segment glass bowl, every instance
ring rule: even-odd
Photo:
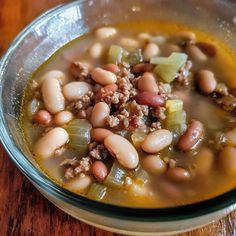
[[[94,28],[103,25],[124,21],[165,20],[184,23],[214,35],[222,40],[235,50],[236,43],[236,4],[232,1],[215,0],[209,1],[190,0],[186,1],[178,0],[128,0],[124,1],[110,0],[81,0],[68,4],[59,6],[43,14],[23,30],[13,42],[3,57],[0,64],[0,92],[1,96],[0,111],[1,126],[0,130],[1,142],[15,164],[43,195],[59,208],[76,218],[94,226],[119,233],[138,235],[164,235],[186,231],[205,225],[224,216],[236,208],[236,190],[234,189],[224,194],[209,200],[189,205],[178,207],[155,209],[148,209],[116,206],[97,202],[75,194],[64,189],[53,182],[39,170],[31,156],[28,148],[23,141],[21,129],[19,125],[20,105],[24,87],[34,71],[59,48],[75,38],[84,34]]]

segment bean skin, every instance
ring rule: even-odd
[[[177,144],[177,148],[183,151],[187,152],[191,150],[200,142],[204,135],[204,130],[203,125],[200,121],[194,120],[192,120],[189,125],[186,131],[180,138]]]
[[[153,74],[149,72],[145,72],[142,77],[138,80],[138,88],[141,92],[145,91],[146,92],[158,93],[159,90],[154,76]]]
[[[52,129],[38,140],[35,145],[33,151],[35,155],[41,158],[45,158],[44,159],[51,157],[57,149],[58,149],[65,144],[66,144],[69,139],[69,136],[66,130],[62,128],[58,127]]]
[[[68,82],[68,78],[66,76],[62,71],[58,70],[52,70],[50,71],[49,71],[45,74],[38,80],[36,81],[40,84],[42,84],[45,80],[53,78],[58,80],[62,86],[66,84]]]
[[[189,172],[185,169],[180,167],[173,167],[175,168],[170,168],[167,172],[167,174],[168,178],[169,178],[174,181],[178,182],[182,182],[190,180],[191,176]]]
[[[219,154],[219,164],[222,169],[226,174],[231,175],[236,175],[236,148],[234,147],[224,147]]]
[[[197,46],[193,45],[187,45],[185,49],[190,59],[198,62],[206,62],[208,58],[207,57]]]
[[[116,35],[117,34],[117,30],[115,28],[111,27],[103,27],[98,29],[97,29],[95,33],[97,37],[97,38],[101,39],[105,39],[110,38]]]
[[[120,70],[118,66],[114,64],[109,63],[111,64],[106,64],[102,66],[102,69],[109,71],[115,74],[117,74]]]
[[[103,142],[105,138],[112,134],[113,134],[110,130],[102,128],[97,128],[93,129],[91,134],[92,140],[96,141],[97,142]]]
[[[58,113],[54,116],[54,120],[53,118],[55,124],[58,126],[62,126],[70,122],[73,118],[73,114],[69,111],[62,111]]]
[[[50,79],[48,79],[43,82],[41,90],[42,90],[42,93],[44,104],[46,108],[50,113],[54,114],[60,111],[64,110],[65,104],[65,100],[61,90],[60,82],[56,79],[52,78]]]
[[[103,182],[107,176],[108,174],[108,170],[105,164],[101,161],[96,161],[92,164],[91,169],[91,171],[94,176],[99,182]]]
[[[85,176],[77,176],[71,180],[66,184],[66,187],[72,191],[78,192],[81,193],[85,193],[88,189],[92,183],[92,178],[89,176],[87,175],[83,175]]]
[[[158,55],[160,51],[159,47],[155,44],[154,43],[150,43],[144,48],[143,53],[144,59],[145,61],[149,61],[151,58],[152,57],[156,56]]]
[[[139,74],[137,73],[151,72],[153,70],[154,66],[154,65],[147,63],[139,63],[141,64],[136,64],[133,68],[133,72]]]
[[[163,129],[161,129],[153,132],[147,135],[147,136],[141,144],[142,149],[146,152],[149,153],[156,153],[159,151],[160,151],[168,146],[172,143],[172,139],[173,139],[171,132],[167,130]]]
[[[155,107],[164,106],[165,102],[163,98],[159,95],[155,93],[151,92],[142,92],[138,94],[134,97],[134,99],[138,104],[143,105],[147,105],[153,107]]]
[[[153,174],[161,174],[165,172],[167,168],[167,166],[165,162],[157,155],[149,155],[143,159],[143,163],[142,163],[144,168],[149,172]]]
[[[91,75],[93,80],[102,85],[107,85],[116,83],[117,79],[116,75],[113,73],[109,71],[108,71],[100,68],[96,68],[92,70]]]
[[[138,154],[136,150],[130,142],[126,139],[119,135],[113,134],[105,138],[104,143],[105,146],[109,151],[113,157],[115,157],[122,166],[129,169],[133,169],[137,167],[139,163],[139,158]]]
[[[46,125],[50,124],[52,120],[52,116],[51,115],[48,111],[44,110],[40,110],[34,115],[34,119],[38,124],[42,125]]]
[[[82,81],[78,82],[77,81],[75,82],[71,82],[67,84],[63,87],[63,93],[67,101],[73,101],[78,99],[82,96],[86,94],[87,92],[92,91],[92,86],[88,83]]]
[[[94,128],[95,127],[101,127],[105,126],[105,121],[106,117],[110,114],[110,109],[108,105],[104,102],[98,102],[94,107],[92,111],[91,118],[91,122]]]
[[[211,71],[207,70],[201,70],[196,74],[197,83],[200,89],[204,94],[208,94],[212,93],[216,89],[217,83],[214,75]]]
[[[210,57],[215,57],[217,53],[216,47],[212,44],[203,42],[200,42],[196,43],[196,46],[200,48],[204,54],[205,54]]]

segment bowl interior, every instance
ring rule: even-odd
[[[209,1],[199,0],[180,1],[164,0],[129,0],[123,1],[107,0],[95,1],[91,0],[87,1],[82,0],[58,7],[44,14],[27,27],[14,41],[7,52],[2,59],[0,67],[0,76],[1,82],[0,86],[1,100],[1,141],[10,154],[14,161],[22,171],[30,177],[30,173],[36,176],[40,180],[43,176],[38,173],[37,168],[32,168],[31,164],[35,166],[36,164],[32,158],[28,148],[24,142],[19,122],[21,101],[24,89],[33,72],[58,49],[72,40],[101,25],[108,25],[126,21],[141,21],[150,20],[169,21],[183,23],[189,25],[217,36],[233,48],[235,48],[236,42],[236,20],[235,16],[236,8],[236,4],[230,1],[216,0]]]

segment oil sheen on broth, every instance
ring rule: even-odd
[[[67,189],[96,200],[119,205],[142,207],[161,207],[181,205],[197,202],[214,197],[235,187],[236,165],[236,123],[235,108],[236,104],[235,55],[229,48],[220,41],[205,33],[180,25],[162,22],[145,22],[141,23],[125,23],[106,28],[100,28],[71,42],[60,49],[34,73],[25,91],[25,95],[22,101],[22,112],[21,121],[25,140],[40,168],[51,179]],[[63,100],[58,107],[52,107],[61,99]],[[68,84],[73,81],[82,82],[78,84]],[[125,146],[127,150],[121,150]]]

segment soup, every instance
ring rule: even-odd
[[[126,23],[110,27],[102,27],[69,43],[60,49],[35,72],[26,89],[22,104],[21,122],[25,140],[40,168],[48,177],[66,189],[95,200],[112,204],[136,207],[163,207],[189,204],[211,198],[234,188],[236,181],[236,104],[235,55],[226,45],[206,33],[171,23],[144,22],[142,23]]]

